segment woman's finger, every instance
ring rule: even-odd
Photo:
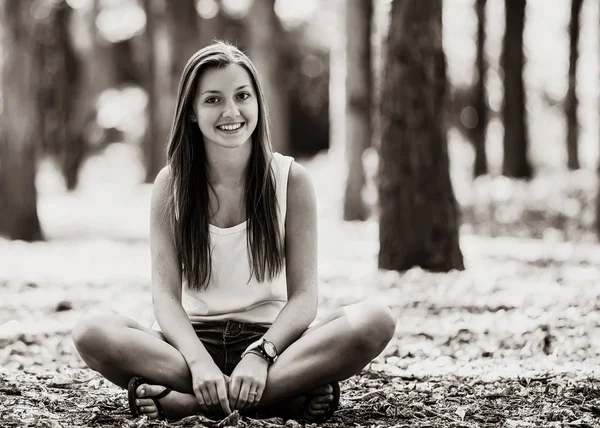
[[[196,388],[193,391],[200,408],[203,413],[210,413],[209,409],[204,398],[201,390]]]
[[[229,404],[227,389],[225,382],[225,380],[217,383],[216,388],[220,407],[225,414],[226,415],[231,414],[231,410]]]
[[[237,409],[237,402],[241,385],[241,381],[238,377],[234,377],[230,379],[229,388],[229,392],[230,408],[235,409]]]
[[[248,401],[249,394],[251,385],[251,383],[247,381],[243,382],[242,382],[239,393],[237,402],[236,409],[243,409]]]
[[[212,383],[208,385],[208,393],[210,397],[211,403],[210,407],[212,411],[217,411],[221,407],[220,404],[216,386],[215,383]]]
[[[248,401],[245,408],[249,408],[255,406],[259,403],[261,398],[264,390],[264,388],[259,385],[254,385],[250,387],[250,389]]]

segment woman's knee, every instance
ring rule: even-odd
[[[84,360],[88,358],[97,359],[102,358],[103,352],[101,351],[110,349],[109,343],[114,334],[116,320],[110,316],[91,316],[83,319],[76,324],[72,331],[72,338],[76,348]]]
[[[381,352],[394,336],[396,327],[396,320],[390,308],[383,304],[372,302],[367,302],[354,305],[346,308],[346,315],[353,328],[353,335],[358,345],[376,353]]]

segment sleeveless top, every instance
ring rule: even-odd
[[[272,279],[266,278],[260,283],[254,276],[250,277],[250,264],[247,245],[247,221],[225,229],[209,224],[210,237],[212,250],[211,256],[212,274],[205,290],[193,291],[183,282],[182,305],[192,323],[229,320],[240,322],[271,325],[287,301],[287,292],[285,262],[280,273]],[[294,159],[277,153],[273,153],[272,167],[275,180],[280,232],[283,240],[285,236],[285,224],[287,200],[287,187],[289,172]]]

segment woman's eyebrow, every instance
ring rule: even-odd
[[[216,90],[206,90],[208,91],[204,91],[201,95],[207,94],[209,93],[213,94],[212,93],[220,94],[220,91]],[[247,87],[250,87],[250,85],[246,84],[241,86],[240,85],[237,89],[236,87],[236,91],[243,89]]]

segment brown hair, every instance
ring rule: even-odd
[[[272,154],[266,104],[256,69],[248,57],[234,46],[224,42],[218,41],[194,53],[188,61],[183,71],[178,90],[174,120],[168,140],[167,155],[170,172],[170,184],[171,192],[168,208],[176,248],[182,267],[182,271],[189,288],[199,290],[207,287],[211,276],[211,246],[209,228],[209,181],[203,137],[197,124],[191,121],[192,107],[200,76],[206,69],[234,64],[240,65],[248,71],[257,95],[259,116],[257,125],[252,135],[252,148],[245,174],[245,206],[248,223],[246,233],[251,274],[262,282],[266,277],[272,278],[282,271],[284,260],[284,247],[279,225],[275,181],[271,166]]]

